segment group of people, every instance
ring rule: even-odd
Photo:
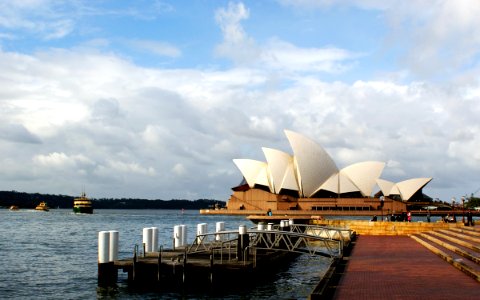
[[[396,215],[392,213],[390,216],[390,219],[387,218],[389,217],[385,217],[385,221],[398,222],[411,222],[412,220],[412,216],[410,211],[406,212],[408,213],[402,212],[402,214],[400,215]],[[377,216],[376,215],[372,217],[371,221],[373,221],[373,222],[378,220]]]
[[[442,221],[446,223],[456,223],[456,217],[453,213],[453,215],[447,214],[444,218],[442,215]]]
[[[453,215],[447,214],[447,216],[443,217],[442,216],[442,221],[446,223],[456,223],[457,221],[456,217],[453,213]],[[473,220],[473,215],[470,210],[467,213],[465,226],[474,226],[475,224]],[[462,220],[464,219],[462,216]]]

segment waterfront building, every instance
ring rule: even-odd
[[[228,209],[266,210],[378,210],[382,209],[397,212],[406,211],[409,203],[425,203],[425,196],[422,190],[433,178],[414,178],[396,183],[380,178],[385,166],[385,162],[375,161],[366,161],[353,164],[341,169],[339,169],[329,154],[316,142],[298,133],[288,130],[284,130],[294,154],[271,148],[262,148],[266,161],[261,161],[249,159],[234,159],[233,161],[243,175],[243,180],[241,184],[233,188],[233,192],[227,204]],[[376,186],[379,192],[374,193]]]

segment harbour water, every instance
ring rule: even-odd
[[[194,239],[197,223],[208,223],[208,231],[214,231],[216,222],[223,221],[227,230],[233,230],[244,224],[250,227],[255,225],[241,216],[216,216],[200,215],[197,211],[165,210],[97,210],[91,215],[75,214],[65,209],[53,209],[48,212],[29,210],[10,211],[6,209],[0,209],[0,297],[6,299],[176,299],[301,299],[306,299],[327,269],[330,263],[328,258],[302,255],[271,278],[239,292],[216,294],[159,294],[151,292],[138,292],[128,287],[125,276],[119,270],[119,283],[116,289],[102,290],[97,287],[97,249],[98,232],[104,230],[118,230],[120,235],[119,258],[128,258],[132,256],[135,244],[142,245],[142,228],[155,226],[159,228],[159,243],[165,248],[172,248],[173,226],[181,224],[187,225],[188,243]]]

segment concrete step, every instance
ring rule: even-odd
[[[422,233],[411,235],[411,237],[419,243],[456,268],[471,277],[480,283],[480,258],[477,254],[466,251],[448,239],[443,241],[438,238],[438,232],[429,232],[427,233]],[[455,239],[465,244],[465,242],[457,238]],[[442,234],[442,238],[446,236]]]
[[[478,245],[480,245],[480,238],[477,238],[472,236],[468,234],[463,234],[453,231],[455,230],[449,229],[447,230],[445,229],[437,231],[448,234],[453,236],[459,239],[470,241]]]
[[[466,241],[460,238],[459,238],[450,232],[447,231],[443,233],[438,231],[430,231],[429,234],[438,236],[439,237],[462,246],[480,253],[480,245],[469,242],[471,241]]]
[[[463,227],[465,228],[449,228],[449,230],[460,233],[474,237],[480,237],[480,230],[478,231],[474,229],[472,229],[468,227]]]
[[[433,236],[428,233],[421,233],[417,235],[420,236],[425,239],[453,252],[475,263],[480,265],[480,257],[477,253],[473,251],[471,252],[456,244],[451,243]]]

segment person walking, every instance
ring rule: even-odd
[[[469,210],[467,214],[467,226],[474,226],[473,220],[473,216],[471,211]]]

